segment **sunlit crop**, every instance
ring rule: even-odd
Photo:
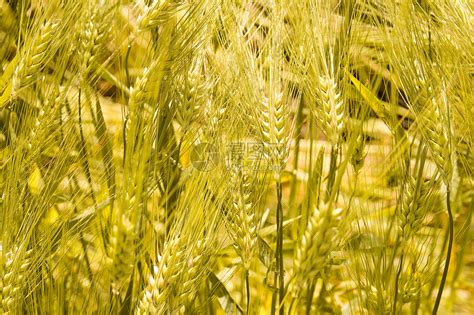
[[[467,0],[105,0],[0,0],[0,314],[474,314],[474,266],[472,214],[474,210],[474,5]]]

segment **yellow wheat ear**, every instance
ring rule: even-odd
[[[1,305],[3,314],[16,314],[18,311],[17,304],[24,293],[22,292],[25,288],[26,274],[31,266],[32,258],[32,249],[22,253],[18,247],[10,251],[6,251],[0,243],[1,267],[0,271],[1,273]]]
[[[295,250],[295,254],[293,264],[291,293],[296,297],[300,294],[304,288],[305,281],[305,277],[318,277],[320,273],[325,267],[328,261],[328,257],[335,245],[338,223],[341,220],[342,208],[336,209],[330,212],[328,206],[324,205],[320,210],[315,208],[308,220],[308,223]]]
[[[108,245],[106,249],[107,253],[107,257],[106,262],[111,280],[111,285],[115,295],[123,295],[128,280],[134,266],[135,258],[135,248],[136,236],[134,232],[135,227],[129,220],[126,215],[122,214],[117,217],[115,222],[112,225],[109,235]]]
[[[192,303],[199,285],[199,280],[207,271],[207,266],[210,258],[205,247],[209,245],[206,240],[198,240],[194,243],[185,243],[180,237],[166,242],[162,254],[158,256],[157,264],[153,266],[153,272],[148,278],[148,282],[138,306],[137,311],[138,314],[174,313],[174,312],[183,313],[190,309]]]
[[[323,130],[331,144],[335,146],[338,142],[343,130],[344,124],[344,105],[341,94],[334,78],[330,76],[323,76],[319,78],[317,96],[318,94],[317,104],[313,104],[313,109],[315,105],[316,107],[317,116],[320,121]]]
[[[449,128],[446,124],[445,115],[441,115],[439,106],[429,107],[420,118],[420,122],[423,126],[426,133],[427,144],[429,148],[432,157],[442,175],[443,180],[446,184],[451,181],[453,170],[452,158],[451,154]]]
[[[93,63],[98,61],[97,59],[100,54],[110,32],[112,18],[111,13],[106,6],[100,6],[96,3],[93,3],[87,10],[84,18],[85,22],[82,26],[79,37],[78,58],[78,63],[80,70],[81,76],[83,76],[82,80],[86,80],[93,67]]]
[[[244,170],[243,167],[233,167],[230,171],[232,194],[232,203],[233,209],[229,211],[230,222],[229,229],[234,242],[234,247],[242,260],[245,270],[249,270],[251,262],[255,254],[257,248],[258,228],[258,218],[256,208],[256,199],[254,195],[258,192],[258,188],[252,185],[251,178],[248,171]]]
[[[145,7],[139,17],[137,23],[140,30],[150,29],[169,21],[171,17],[177,15],[177,13],[185,8],[185,1],[161,0],[154,0],[151,5]]]
[[[273,98],[264,97],[260,104],[261,112],[262,131],[265,157],[269,164],[269,169],[278,177],[279,175],[285,167],[288,155],[288,141],[289,137],[288,122],[288,105],[284,102],[282,93],[280,93]]]
[[[9,100],[14,99],[19,90],[22,88],[32,84],[38,77],[45,66],[45,63],[55,51],[50,49],[55,48],[52,44],[52,40],[57,34],[59,26],[59,21],[55,20],[47,20],[40,25],[34,35],[29,38],[29,42],[25,44],[24,48],[18,55],[19,57],[12,60],[4,75],[12,71],[11,78],[3,88],[0,100],[0,108],[4,106]]]

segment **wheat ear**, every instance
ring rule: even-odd
[[[253,186],[249,179],[249,175],[246,174],[242,167],[234,167],[231,171],[231,181],[233,189],[232,196],[233,211],[229,211],[231,224],[230,228],[232,237],[234,242],[234,246],[239,256],[241,257],[243,265],[246,270],[249,270],[251,261],[253,257],[257,240],[257,225],[258,225],[253,198]]]
[[[158,257],[157,265],[153,266],[153,274],[149,276],[147,285],[143,293],[143,297],[139,303],[137,311],[138,314],[155,314],[172,313],[177,312],[182,313],[186,312],[196,293],[199,282],[198,281],[206,271],[209,259],[205,249],[207,245],[204,241],[198,240],[191,249],[187,247],[179,237],[165,243],[163,254]]]
[[[261,103],[261,118],[264,150],[265,156],[271,168],[277,178],[279,178],[281,172],[285,166],[288,154],[288,150],[287,146],[288,140],[288,133],[287,122],[288,114],[286,105],[283,101],[283,94],[279,93],[272,99],[265,96]]]
[[[86,15],[84,28],[80,35],[79,50],[79,67],[84,80],[87,76],[91,66],[94,62],[106,38],[107,34],[110,30],[109,15],[97,7],[89,8],[89,9]]]
[[[427,188],[425,182],[420,185],[419,191],[416,190],[417,180],[413,176],[409,176],[405,185],[403,199],[401,206],[401,210],[399,214],[400,223],[399,227],[400,235],[404,241],[408,240],[411,236],[416,234],[422,226],[422,222],[426,214],[426,196],[426,192]]]
[[[34,82],[34,81],[45,65],[44,63],[48,55],[51,42],[54,37],[59,25],[56,21],[47,21],[39,27],[38,32],[27,49],[24,56],[21,58],[13,75],[12,82],[12,88],[11,93],[14,95],[15,91]]]
[[[197,63],[197,65],[193,66],[184,76],[183,80],[179,80],[178,83],[177,93],[178,103],[176,114],[177,121],[179,122],[183,129],[183,133],[185,133],[192,123],[192,121],[199,121],[201,117],[197,117],[194,115],[199,115],[200,104],[206,103],[206,94],[207,87],[204,76],[200,74],[199,69],[200,63]]]
[[[2,314],[17,314],[18,303],[21,302],[22,290],[24,286],[25,276],[31,265],[31,258],[32,250],[21,253],[18,249],[4,253],[2,248],[0,247],[2,259],[1,266],[1,292]]]
[[[317,117],[321,124],[323,130],[326,136],[332,145],[335,146],[338,142],[344,126],[344,104],[336,82],[332,76],[324,75],[319,78],[317,94],[320,105],[316,109]]]
[[[365,148],[364,137],[362,133],[357,136],[357,137],[355,141],[355,148],[353,153],[351,156],[350,163],[352,166],[356,174],[359,174],[364,164],[365,157],[366,153],[365,152]]]
[[[447,186],[452,178],[453,167],[449,145],[450,145],[448,131],[446,127],[442,125],[442,122],[446,120],[439,106],[434,106],[434,108],[427,108],[424,114],[420,119],[426,133],[426,141],[433,159],[438,169],[441,173],[443,181]]]
[[[137,23],[139,30],[144,30],[156,27],[164,23],[170,19],[170,17],[174,16],[183,8],[184,2],[180,1],[166,0],[154,0],[152,4],[144,8],[138,18]]]
[[[453,166],[451,136],[451,123],[448,103],[445,88],[443,85],[440,103],[433,98],[431,104],[434,105],[426,110],[422,120],[425,124],[425,129],[427,133],[427,142],[436,165],[442,176],[443,181],[446,187],[446,204],[448,216],[448,243],[444,269],[432,313],[433,315],[437,314],[446,281],[449,268],[451,255],[454,239],[454,221],[451,206],[451,182],[453,174]]]
[[[265,96],[261,103],[261,117],[264,151],[264,155],[269,164],[270,170],[273,174],[276,180],[277,199],[276,220],[277,221],[276,238],[277,248],[275,252],[275,257],[277,269],[277,273],[275,273],[275,284],[278,280],[278,290],[280,314],[284,314],[284,307],[283,302],[285,293],[284,282],[283,241],[283,221],[282,190],[281,175],[286,163],[288,154],[288,145],[287,122],[288,114],[286,105],[283,101],[283,93],[279,93],[268,98]],[[272,314],[275,314],[276,308],[276,290],[272,298]]]
[[[122,215],[112,227],[107,248],[107,266],[111,277],[112,287],[114,294],[120,294],[124,281],[131,273],[134,262],[134,243],[135,239],[134,226],[125,215]]]
[[[323,269],[326,265],[329,254],[334,247],[334,243],[336,239],[337,229],[337,225],[341,218],[342,209],[340,208],[329,212],[327,205],[319,209],[315,208],[308,221],[307,226],[295,250],[294,263],[292,273],[292,285],[290,290],[295,298],[300,293],[307,278],[317,276]]]

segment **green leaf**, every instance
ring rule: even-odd
[[[384,119],[389,118],[390,115],[387,108],[389,108],[389,104],[380,100],[374,93],[350,73],[346,71],[351,81],[356,88],[367,103],[371,108],[379,117]]]
[[[211,288],[212,288],[211,293],[214,296],[216,296],[225,314],[244,314],[243,310],[238,304],[232,297],[228,291],[225,286],[213,272],[210,272],[208,278],[210,282]]]
[[[17,54],[10,62],[8,65],[0,78],[0,92],[4,92],[6,86],[10,81],[14,71],[18,63],[19,59],[19,55]]]
[[[261,229],[259,233],[262,237],[272,234],[276,231],[276,224],[273,224]],[[283,223],[283,226],[284,228],[296,221],[300,219],[301,219],[301,215],[287,220],[286,219]]]
[[[19,60],[19,55],[17,54],[10,62],[8,65],[0,78],[0,94],[1,92],[0,101],[0,108],[4,107],[8,101],[9,101],[12,87],[11,83],[11,79]]]
[[[262,237],[258,236],[257,241],[258,253],[260,261],[269,269],[274,269],[274,259],[275,255],[273,250],[272,249],[268,244]]]
[[[100,101],[97,95],[96,107],[96,111],[95,130],[99,143],[99,148],[105,168],[108,189],[109,191],[109,196],[111,199],[111,210],[113,206],[113,201],[115,194],[115,168],[113,162],[113,155],[112,144],[110,140],[110,137],[107,132],[107,126],[103,114],[101,107]]]
[[[32,171],[28,179],[28,187],[31,193],[35,196],[39,196],[39,195],[45,187],[45,183],[42,177],[41,172],[37,165],[35,163]]]
[[[134,267],[130,276],[129,283],[126,293],[126,295],[122,303],[122,305],[120,311],[120,315],[123,315],[132,314],[132,303],[133,297],[132,299],[133,287],[133,281],[135,272],[135,268]]]

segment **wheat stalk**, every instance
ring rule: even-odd
[[[453,173],[453,166],[451,134],[451,122],[445,87],[443,84],[441,96],[442,100],[440,103],[436,104],[434,110],[425,122],[427,123],[426,130],[429,137],[427,142],[431,150],[432,155],[437,166],[442,175],[443,182],[446,186],[446,205],[448,216],[448,244],[444,268],[434,307],[432,313],[437,314],[448,273],[451,257],[451,253],[454,241],[454,220],[451,208],[451,184]]]
[[[281,175],[285,167],[288,155],[288,145],[287,122],[288,115],[287,108],[283,100],[283,93],[279,93],[268,98],[266,96],[261,102],[261,119],[264,151],[264,155],[269,166],[269,170],[273,175],[276,181],[277,199],[277,207],[276,211],[277,227],[276,237],[277,237],[276,263],[278,272],[275,275],[275,283],[278,281],[279,292],[280,314],[283,314],[284,310],[283,299],[284,301],[284,269],[282,249],[283,245],[283,213]],[[272,314],[274,314],[276,307],[276,291],[273,296],[272,309]]]

